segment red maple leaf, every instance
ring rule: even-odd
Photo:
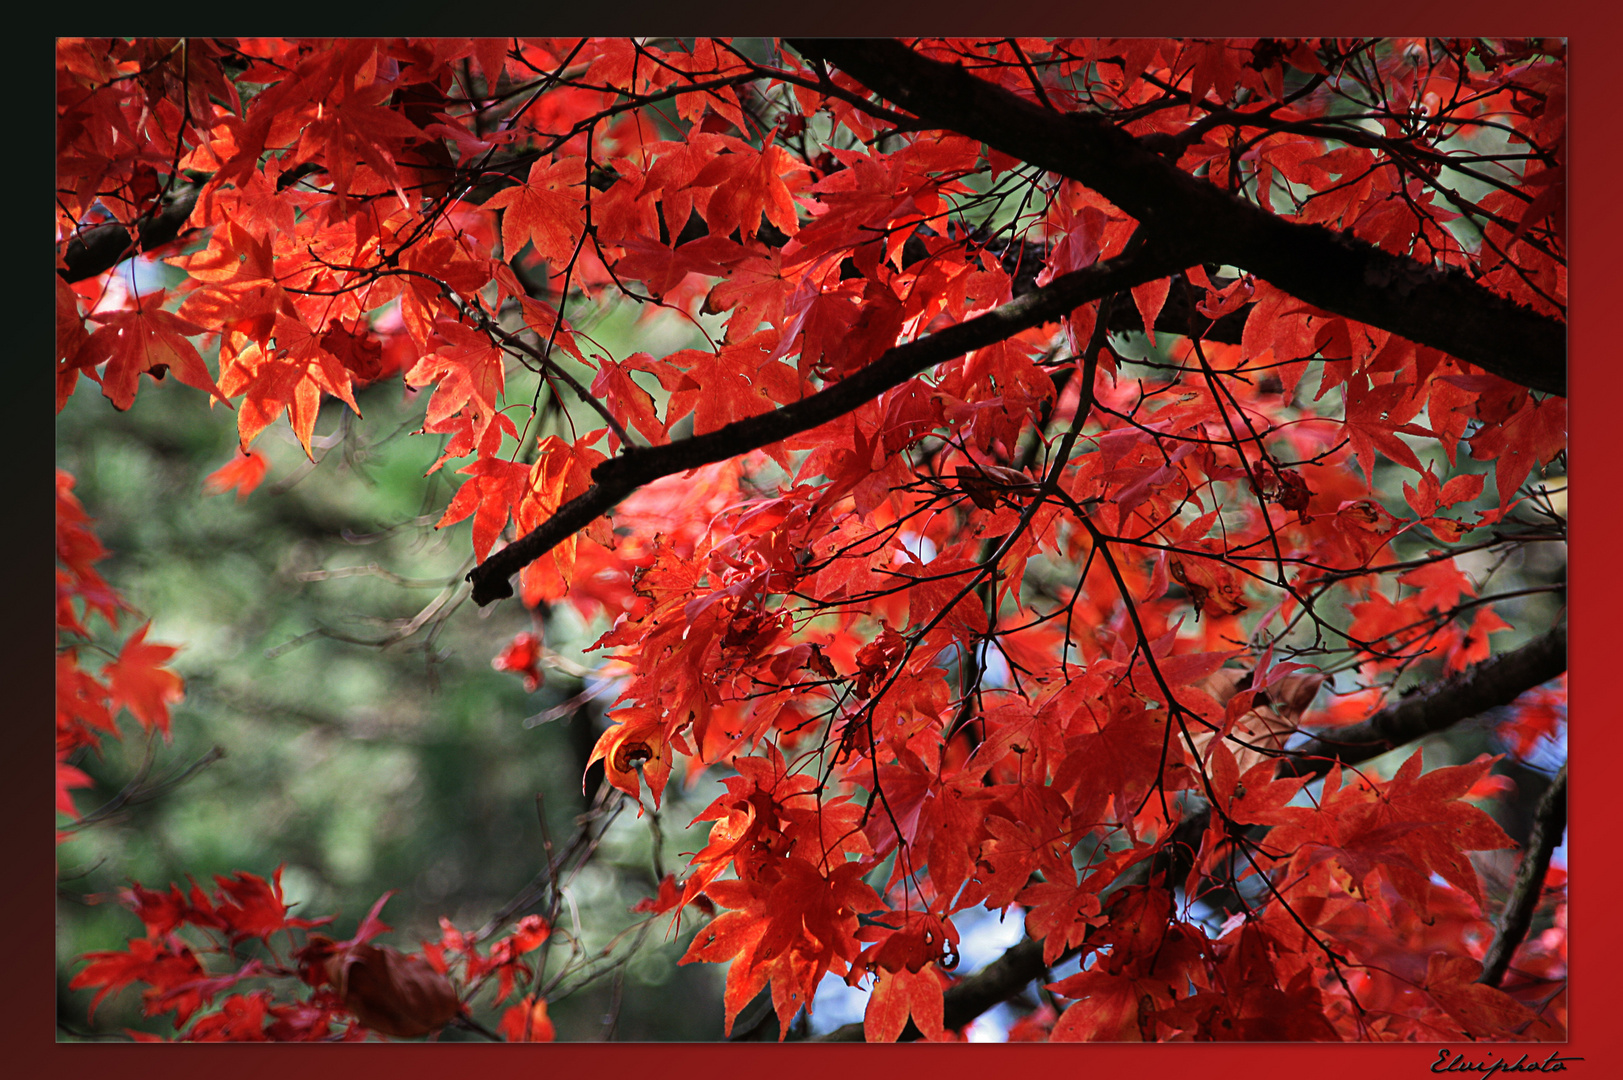
[[[1567,446],[1567,404],[1564,398],[1551,397],[1540,401],[1528,397],[1513,414],[1501,424],[1483,426],[1471,440],[1472,458],[1479,460],[1496,459],[1495,474],[1501,509],[1507,508],[1534,465],[1546,465]]]
[[[447,343],[417,362],[405,375],[407,384],[416,387],[435,386],[425,417],[425,429],[432,431],[448,430],[451,418],[461,410],[472,420],[471,438],[477,446],[497,414],[497,399],[504,387],[504,353],[483,333],[458,323],[443,326],[442,331]]]
[[[490,662],[495,670],[512,672],[522,676],[526,691],[533,693],[543,684],[543,677],[538,665],[540,645],[539,637],[529,632],[520,632],[503,651]]]
[[[90,334],[66,367],[73,369],[90,369],[106,361],[107,367],[101,378],[104,395],[119,409],[129,409],[136,394],[139,374],[150,373],[157,379],[172,370],[180,382],[209,392],[222,403],[231,406],[188,337],[203,334],[205,329],[161,308],[166,294],[161,291],[144,296],[137,307],[93,314],[91,318],[102,325]]]
[[[1475,1039],[1493,1039],[1530,1034],[1529,1027],[1547,1028],[1534,1012],[1500,989],[1477,981],[1482,969],[1481,963],[1469,957],[1459,956],[1452,957],[1436,951],[1428,958],[1424,989],[1440,1007],[1459,1023],[1466,1034]]]
[[[172,938],[162,942],[143,939],[130,939],[127,950],[96,951],[85,954],[86,967],[69,982],[69,989],[98,988],[90,1006],[90,1016],[105,997],[137,982],[149,984],[142,994],[146,1016],[172,1010],[176,1012],[175,1027],[181,1027],[203,1003],[202,994],[194,985],[207,975],[194,952],[188,947]]]
[[[524,183],[498,192],[483,204],[486,209],[506,208],[502,226],[503,246],[508,261],[515,259],[526,242],[533,242],[537,255],[558,267],[570,259],[584,228],[582,188],[585,178],[585,162],[581,156],[570,156],[550,163],[543,157],[534,162]]]
[[[178,651],[177,647],[146,642],[145,637],[151,622],[141,626],[125,643],[117,659],[102,669],[110,690],[109,709],[115,712],[125,706],[146,730],[157,729],[168,739],[170,734],[170,706],[184,697],[184,683],[180,676],[163,667]]]
[[[434,527],[443,528],[474,515],[473,548],[477,558],[483,560],[530,488],[532,467],[498,458],[482,456],[457,472],[467,477]]]
[[[269,463],[264,455],[256,451],[243,452],[239,450],[231,461],[205,477],[204,488],[206,494],[215,495],[235,489],[239,503],[245,499],[264,479]]]
[[[867,1042],[896,1042],[910,1016],[927,1039],[939,1038],[944,1032],[943,1011],[944,977],[932,962],[915,973],[905,968],[877,973],[864,1015],[864,1034]]]
[[[791,237],[798,231],[793,192],[781,177],[790,173],[805,173],[807,167],[768,139],[760,150],[738,140],[728,138],[727,146],[735,152],[716,155],[691,182],[695,188],[714,187],[706,213],[711,236],[727,236],[737,227],[746,241],[755,237],[763,214],[772,225]]]
[[[497,1030],[500,1035],[509,1042],[551,1042],[555,1037],[555,1026],[548,1015],[547,1001],[531,993],[505,1010]]]

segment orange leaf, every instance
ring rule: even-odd
[[[530,488],[531,467],[494,457],[482,457],[458,472],[469,477],[458,490],[435,527],[442,528],[474,515],[472,539],[476,558],[483,560]]]
[[[603,759],[610,784],[635,798],[639,797],[638,772],[646,778],[656,809],[671,769],[672,753],[667,743],[664,710],[634,706],[615,710],[609,718],[616,722],[600,735],[587,764]]]
[[[527,994],[522,1000],[505,1011],[497,1031],[509,1042],[552,1042],[555,1036],[554,1026],[548,1015],[546,1000]]]
[[[449,343],[416,363],[405,376],[407,384],[414,387],[436,386],[425,416],[426,431],[445,432],[453,415],[464,409],[473,422],[472,442],[477,445],[497,413],[496,401],[504,388],[504,353],[483,333],[460,324],[451,324],[441,328]]]
[[[236,489],[238,502],[244,501],[252,491],[258,487],[265,477],[268,466],[268,459],[256,451],[244,452],[239,449],[233,460],[207,476],[204,481],[205,494],[216,495]]]

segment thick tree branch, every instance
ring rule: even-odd
[[[1319,730],[1306,745],[1292,752],[1298,757],[1286,772],[1296,775],[1323,775],[1333,763],[1356,764],[1496,707],[1508,704],[1521,694],[1567,671],[1566,625],[1562,624],[1515,650],[1484,660],[1463,672],[1420,688],[1354,726]]]
[[[1189,174],[1101,116],[1048,110],[969,74],[960,67],[923,57],[897,40],[789,40],[802,55],[826,59],[931,126],[962,133],[1031,164],[1070,177],[1105,196],[1156,235],[1193,246],[1201,261],[1225,263],[1250,271],[1305,302],[1440,349],[1531,389],[1566,394],[1566,328],[1563,322],[1521,306],[1482,287],[1461,271],[1441,269],[1380,251],[1371,244],[1316,226],[1291,223]]]
[[[178,188],[155,212],[141,219],[138,226],[139,244],[132,238],[128,228],[116,220],[104,222],[82,230],[69,240],[63,253],[65,267],[57,271],[70,284],[90,277],[109,269],[140,251],[150,251],[177,238],[190,216],[200,193],[199,185],[187,184]]]
[[[593,469],[591,487],[534,530],[489,557],[469,574],[474,601],[481,606],[513,594],[509,577],[614,506],[634,490],[654,480],[747,453],[834,420],[939,363],[1005,339],[1025,329],[1060,319],[1081,305],[1175,272],[1188,264],[1188,255],[1162,246],[1149,245],[1065,275],[994,310],[916,340],[895,346],[857,373],[796,403],[726,425],[716,431],[656,447],[631,447]]]
[[[1564,762],[1554,781],[1541,799],[1536,812],[1535,826],[1517,873],[1511,896],[1501,917],[1495,937],[1483,961],[1483,970],[1477,981],[1490,986],[1499,986],[1517,949],[1525,938],[1542,892],[1552,854],[1562,841],[1567,825],[1567,768]]]

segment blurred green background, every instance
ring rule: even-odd
[[[363,420],[329,399],[316,427],[318,463],[312,466],[281,419],[254,444],[272,462],[266,482],[245,500],[203,494],[203,478],[233,458],[236,416],[174,380],[144,380],[133,408],[120,414],[85,381],[57,419],[57,464],[77,477],[76,491],[110,555],[98,569],[152,624],[149,640],[183,646],[172,665],[186,680],[186,699],[174,709],[173,742],[155,746],[145,789],[221,748],[226,755],[173,787],[80,831],[59,848],[58,997],[63,1033],[135,1029],[173,1035],[168,1017],[143,1018],[134,989],[108,998],[89,1021],[90,992],[66,989],[85,951],[123,948],[143,927],[112,895],[133,880],[153,889],[242,870],[268,877],[281,864],[286,894],[303,916],[337,914],[334,937],[347,937],[379,895],[397,889],[382,915],[395,931],[379,941],[409,951],[440,936],[440,916],[471,932],[520,892],[546,863],[536,795],[541,793],[552,842],[565,845],[585,804],[582,776],[612,691],[540,724],[533,719],[583,694],[583,681],[553,669],[535,694],[489,662],[521,630],[536,629],[532,614],[512,600],[482,611],[464,600],[388,649],[348,642],[321,632],[376,642],[456,584],[471,565],[470,522],[433,529],[458,482],[455,463],[425,479],[440,450],[440,437],[415,435],[424,408],[396,377],[358,392]],[[612,1015],[616,1039],[671,1040],[721,1038],[721,966],[676,966],[694,927],[690,918],[677,939],[659,916],[616,988],[612,974],[551,1005],[559,1040],[602,1039]],[[583,951],[598,951],[640,918],[628,909],[705,841],[685,826],[721,789],[710,775],[691,792],[671,784],[656,832],[630,805],[569,889]],[[79,763],[97,783],[75,799],[82,813],[103,805],[141,773],[148,746],[126,714],[123,739]],[[599,655],[580,652],[603,631],[562,607],[544,615],[547,644],[567,659],[591,666]],[[629,312],[593,328],[617,356],[635,332]],[[112,650],[142,622],[128,617],[115,632],[94,621],[91,632]],[[570,945],[555,942],[549,973],[569,959]],[[332,572],[371,565],[396,577]],[[105,658],[83,653],[92,671]]]

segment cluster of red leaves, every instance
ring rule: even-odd
[[[1489,654],[1489,634],[1507,628],[1445,545],[1383,579],[1392,542],[1420,528],[1448,546],[1506,518],[1527,478],[1564,449],[1566,404],[1248,277],[1223,283],[1198,266],[1130,290],[1150,337],[1174,287],[1211,319],[1251,306],[1240,343],[1160,342],[1185,378],[1129,379],[1106,348],[1093,387],[1062,378],[1093,336],[1099,304],[967,353],[757,455],[648,486],[523,569],[520,596],[615,618],[605,635],[627,679],[594,755],[618,790],[659,803],[674,766],[734,765],[706,847],[659,907],[719,904],[685,958],[728,962],[727,1019],[769,982],[783,1031],[825,973],[875,979],[869,1036],[894,1038],[908,1018],[936,1036],[959,910],[1023,904],[1049,958],[1082,946],[1099,958],[1058,992],[1079,1000],[1054,1026],[1055,1037],[1421,1038],[1542,1031],[1495,990],[1468,984],[1481,900],[1465,852],[1503,845],[1463,799],[1483,770],[1472,765],[1340,788],[1338,772],[1313,806],[1249,754],[1280,750],[1287,729],[1255,704],[1292,672],[1233,644],[1317,620],[1310,597],[1340,597],[1347,651],[1374,682],[1429,658],[1456,672]],[[654,448],[770,412],[862,371],[901,338],[932,334],[1011,301],[1018,290],[1123,254],[1140,223],[1073,178],[1031,183],[1015,241],[994,249],[963,209],[1021,163],[960,133],[899,130],[856,80],[780,50],[763,63],[720,41],[668,49],[632,40],[63,42],[59,43],[59,236],[81,234],[102,215],[133,228],[184,181],[197,187],[179,295],[119,293],[108,278],[58,286],[58,407],[84,375],[127,408],[143,374],[175,376],[234,405],[243,449],[284,413],[308,454],[320,403],[396,373],[427,397],[424,425],[464,479],[438,524],[472,519],[473,554],[483,560],[510,527],[524,534],[591,487],[593,468],[637,435]],[[1017,39],[917,42],[915,50],[1062,111],[1113,113],[1133,137],[1177,137],[1177,166],[1297,223],[1326,225],[1430,266],[1463,268],[1500,295],[1548,313],[1564,308],[1560,165],[1527,172],[1471,205],[1427,179],[1484,123],[1558,161],[1564,136],[1562,57],[1524,43]],[[1205,866],[1222,853],[1221,825],[1266,824],[1287,840],[1269,873],[1293,885],[1216,939],[1177,917],[1165,884],[1105,892],[1171,834],[1183,792],[1220,796]],[[612,358],[566,316],[570,301],[620,293],[683,313],[727,316],[713,347]],[[604,428],[539,435],[528,465],[506,399],[511,361],[561,383],[564,359],[593,373],[586,401]],[[1047,473],[1021,452],[1034,425],[1074,420],[1077,450]],[[1375,124],[1352,133],[1335,121],[1351,93],[1332,66],[1381,89]],[[1378,465],[1414,473],[1402,519],[1371,492]],[[539,686],[538,642],[519,638],[494,663]],[[1485,224],[1483,246],[1468,250],[1446,225],[1465,208]],[[1457,459],[1460,443],[1495,472],[1496,502]],[[252,489],[246,457],[215,474],[214,487]],[[525,1000],[514,1031],[545,1031],[544,1003]],[[1414,440],[1436,440],[1451,474],[1421,461]],[[1385,963],[1398,940],[1423,967]],[[191,338],[218,349],[218,383]],[[1447,910],[1460,931],[1421,933]]]
[[[503,1002],[535,974],[522,958],[547,940],[551,928],[538,916],[527,916],[482,957],[473,943],[444,919],[441,944],[425,944],[421,958],[368,942],[389,930],[377,917],[388,896],[380,899],[351,938],[341,942],[305,931],[332,922],[331,916],[309,919],[289,915],[278,867],[269,881],[248,871],[218,877],[212,895],[193,881],[188,889],[151,890],[135,882],[117,896],[140,920],[147,933],[121,950],[88,953],[69,989],[95,989],[91,1017],[104,997],[140,985],[144,1016],[170,1014],[185,1041],[312,1041],[365,1039],[368,1031],[408,1039],[433,1033],[463,1014],[462,996],[447,975],[454,961],[469,997],[493,977]],[[170,706],[182,698],[182,679],[163,666],[178,649],[146,642],[144,624],[97,676],[79,667],[80,646],[62,643],[65,634],[89,641],[88,616],[94,610],[114,627],[128,606],[91,565],[107,554],[90,528],[90,520],[72,492],[74,477],[57,470],[58,646],[57,809],[76,819],[71,788],[90,786],[89,776],[69,762],[74,752],[98,746],[101,735],[121,737],[114,716],[125,707],[146,730],[170,734]],[[509,1039],[551,1040],[545,1000],[531,993],[504,1011],[500,1032]],[[241,951],[255,943],[263,953],[240,963]]]
[[[421,957],[370,942],[391,929],[377,917],[390,893],[379,899],[349,939],[341,941],[308,930],[331,923],[331,916],[311,919],[291,916],[282,896],[280,867],[269,881],[247,872],[216,878],[217,889],[209,895],[194,881],[186,891],[173,884],[166,893],[134,885],[119,892],[119,900],[143,921],[147,937],[130,941],[125,949],[86,954],[86,966],[71,980],[70,989],[96,989],[91,1014],[107,995],[139,985],[145,1016],[171,1014],[181,1041],[355,1041],[372,1033],[397,1038],[431,1035],[466,1014],[464,1003],[492,976],[499,981],[498,1003],[534,974],[522,958],[545,942],[551,930],[539,916],[527,916],[482,957],[471,941],[442,919],[443,941],[424,944]],[[552,1037],[544,1000],[530,993],[504,1011],[500,1024],[504,1037],[546,1042]],[[155,1036],[132,1032],[136,1038],[150,1040]]]
[[[59,468],[56,474],[56,534],[57,570],[56,632],[56,736],[57,812],[76,819],[79,815],[71,790],[91,786],[93,781],[71,761],[85,750],[98,750],[102,736],[122,737],[116,720],[120,710],[127,710],[145,733],[159,732],[167,741],[170,733],[170,707],[184,697],[183,680],[166,666],[179,649],[145,640],[150,623],[144,623],[127,637],[114,658],[96,670],[84,667],[80,655],[87,649],[100,649],[87,626],[92,612],[100,615],[112,630],[118,627],[120,614],[133,610],[91,565],[107,554],[90,527],[90,519],[73,493],[74,477]]]
[[[1101,954],[1084,971],[1049,987],[1075,1003],[1056,1019],[1050,1037],[1093,1041],[1362,1039],[1387,1040],[1433,1039],[1447,1031],[1478,1038],[1558,1038],[1559,1028],[1504,990],[1477,983],[1481,941],[1492,929],[1480,918],[1478,877],[1461,852],[1509,846],[1509,841],[1482,811],[1460,801],[1487,770],[1488,761],[1421,774],[1418,752],[1388,781],[1362,781],[1342,787],[1339,767],[1327,778],[1316,808],[1287,804],[1303,781],[1268,781],[1269,768],[1258,766],[1240,782],[1232,767],[1213,769],[1220,799],[1239,824],[1275,824],[1270,843],[1290,865],[1283,905],[1270,905],[1258,919],[1237,917],[1215,938],[1176,917],[1168,889],[1133,887],[1119,891],[1083,952]],[[1310,959],[1315,935],[1334,942],[1361,1012],[1331,1000]],[[1220,760],[1227,748],[1214,744]]]
[[[148,936],[130,941],[126,949],[86,954],[86,967],[70,982],[70,989],[96,988],[91,1014],[106,996],[136,984],[142,986],[143,1013],[149,1017],[173,1012],[176,1031],[202,1013],[183,1037],[193,1041],[267,1041],[324,1040],[333,1036],[335,1019],[344,1009],[336,995],[325,994],[298,1001],[276,1001],[270,990],[239,990],[240,982],[291,975],[293,969],[276,955],[271,940],[274,935],[326,924],[330,919],[291,918],[282,897],[279,868],[269,881],[247,872],[216,878],[217,888],[211,896],[193,881],[188,891],[172,884],[166,893],[135,885],[120,892],[119,900],[141,919]],[[250,942],[259,942],[270,955],[237,964],[236,950]],[[185,926],[197,929],[208,944],[195,946],[179,933]],[[353,944],[382,931],[375,919],[364,924]],[[341,1025],[342,1038],[362,1038],[365,1032],[352,1022]],[[204,960],[217,955],[234,970],[211,971]]]

